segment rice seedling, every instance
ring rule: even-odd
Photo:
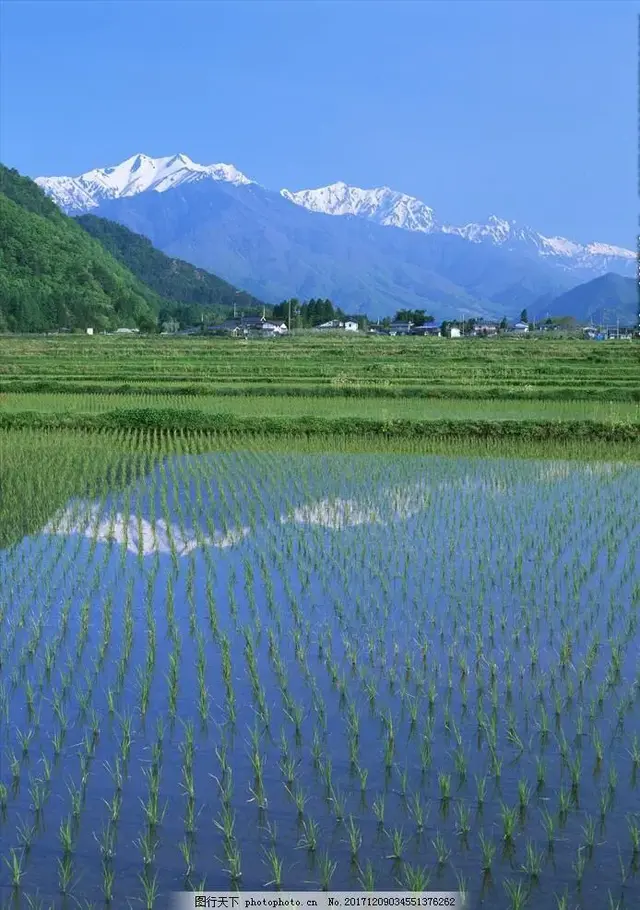
[[[24,862],[25,857],[23,851],[19,852],[12,847],[9,852],[9,859],[4,855],[3,860],[9,871],[10,881],[13,888],[19,888],[25,873]]]
[[[142,886],[143,892],[143,903],[146,910],[152,910],[156,904],[159,895],[158,876],[158,871],[154,873],[153,878],[150,877],[149,873],[146,869],[143,874],[139,875],[139,880]]]
[[[363,841],[362,833],[360,827],[355,822],[352,815],[349,815],[346,827],[350,853],[352,860],[355,861],[357,857]]]
[[[222,832],[226,842],[232,842],[235,838],[234,830],[235,828],[235,813],[229,808],[231,807],[225,805],[217,817],[214,821],[214,825]]]
[[[496,851],[496,846],[489,838],[485,837],[484,833],[480,831],[479,839],[481,854],[481,868],[483,872],[488,873],[491,871],[493,861]]]
[[[115,871],[108,863],[102,863],[102,893],[105,904],[108,905],[112,903],[114,895]]]
[[[271,873],[272,878],[267,882],[265,883],[265,887],[274,886],[276,890],[280,890],[282,886],[282,877],[283,863],[281,859],[279,858],[274,846],[272,846],[267,850],[265,850],[265,857]]]
[[[502,803],[500,814],[502,822],[503,831],[502,838],[505,843],[511,843],[513,842],[517,827],[519,813],[517,808],[511,808]]]
[[[439,832],[432,841],[432,842],[436,855],[438,865],[441,866],[445,865],[451,855],[451,851],[448,847],[445,840]]]
[[[318,846],[319,830],[319,825],[312,819],[305,819],[302,823],[302,833],[298,842],[298,847],[306,850],[312,853],[316,851]]]
[[[506,894],[509,901],[510,910],[522,910],[528,901],[529,897],[529,892],[522,882],[515,882],[507,878],[503,883]]]
[[[532,879],[536,880],[540,878],[544,864],[544,853],[536,849],[535,845],[530,841],[526,843],[525,854],[525,861],[521,867],[522,871]]]
[[[592,853],[595,845],[596,831],[596,827],[594,819],[588,815],[585,819],[585,823],[581,830],[584,838],[584,845],[589,855]]]
[[[561,821],[565,821],[572,804],[572,794],[563,787],[561,787],[558,793],[558,813]]]
[[[572,868],[575,875],[577,887],[580,888],[581,886],[587,859],[581,846],[577,852],[576,859],[572,864]]]
[[[327,851],[318,856],[318,868],[320,879],[320,890],[325,891],[330,890],[330,884],[337,867],[337,862],[331,859]]]
[[[518,783],[518,790],[519,810],[522,815],[526,812],[531,798],[532,792],[530,785],[525,780],[520,780]]]
[[[479,808],[485,803],[487,794],[487,780],[486,776],[480,777],[476,776],[475,781],[476,779],[477,804]]]
[[[98,845],[99,851],[103,864],[107,865],[112,862],[116,854],[116,835],[115,828],[111,823],[107,823],[103,828],[99,836],[93,833],[94,839]]]
[[[60,823],[58,836],[64,855],[72,854],[74,847],[74,843],[75,837],[72,817],[69,816]]]
[[[431,878],[431,874],[426,867],[418,867],[405,863],[403,867],[401,880],[398,880],[398,885],[405,890],[415,892],[422,892],[428,890]]]
[[[373,867],[370,860],[368,860],[364,868],[359,870],[358,882],[362,891],[368,892],[375,891],[375,875]]]
[[[62,858],[58,858],[57,862],[58,870],[58,884],[60,892],[63,896],[69,894],[71,890],[73,882],[73,864],[70,854],[65,854]]]
[[[390,848],[391,852],[386,857],[395,861],[402,861],[407,845],[407,841],[401,829],[394,828],[391,832],[387,832],[390,842]]]
[[[438,773],[438,784],[440,792],[440,797],[441,801],[446,802],[451,798],[451,779],[450,775],[443,772]]]

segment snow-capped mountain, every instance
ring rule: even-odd
[[[91,170],[77,177],[38,177],[35,182],[68,214],[81,214],[97,207],[105,200],[131,196],[148,191],[162,192],[181,185],[204,179],[229,182],[235,185],[247,185],[253,182],[232,165],[226,164],[200,165],[182,153],[170,157],[152,158],[142,154],[138,154],[115,166]]]
[[[609,272],[632,277],[636,269],[634,252],[600,243],[582,244],[560,237],[547,237],[534,230],[492,215],[486,222],[456,226],[439,217],[421,200],[385,187],[365,189],[341,183],[300,191],[270,191],[227,164],[199,165],[183,154],[158,159],[138,154],[115,166],[95,169],[76,177],[42,177],[36,181],[68,215],[91,213],[120,223],[149,239],[159,250],[216,274],[270,303],[290,297],[329,297],[348,312],[365,312],[374,317],[390,314],[399,308],[426,308],[438,318],[450,318],[452,313],[482,316],[517,315],[523,307],[539,305],[580,284]]]
[[[531,229],[493,215],[486,222],[454,226],[436,218],[434,211],[421,200],[387,187],[365,189],[338,182],[325,187],[296,191],[281,189],[281,198],[312,212],[338,216],[349,215],[369,220],[377,224],[427,234],[441,233],[457,235],[475,244],[487,244],[526,255],[540,257],[554,266],[564,269],[601,274],[611,271],[632,276],[636,255],[631,250],[600,243],[580,244],[562,237],[547,237]],[[160,158],[138,154],[115,166],[91,170],[77,177],[40,177],[35,180],[67,214],[85,214],[107,200],[133,196],[150,191],[162,192],[206,179],[239,186],[256,185],[231,164],[200,165],[184,154]]]

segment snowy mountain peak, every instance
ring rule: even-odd
[[[88,211],[108,199],[132,196],[148,191],[162,192],[180,185],[204,179],[209,179],[231,183],[235,185],[246,185],[253,182],[232,165],[223,163],[208,165],[194,163],[184,152],[168,157],[155,158],[139,153],[116,165],[91,170],[77,177],[36,177],[36,183],[65,211],[71,214],[77,214]]]
[[[332,215],[349,215],[365,217],[381,225],[399,227],[409,230],[429,233],[438,229],[432,209],[418,199],[393,190],[386,186],[368,189],[351,186],[343,182],[338,182],[317,189],[292,192],[284,188],[280,194],[288,200],[309,210]]]
[[[629,275],[635,254],[630,250],[599,243],[583,245],[561,237],[547,237],[527,227],[493,214],[483,223],[469,223],[460,227],[437,221],[433,210],[419,199],[393,190],[385,186],[367,190],[337,182],[321,188],[292,192],[285,189],[280,192],[284,198],[311,211],[334,215],[353,215],[369,219],[379,224],[427,233],[441,233],[457,235],[473,243],[498,246],[528,255],[533,254],[550,260],[555,264],[568,269],[594,270],[601,273],[617,269]]]

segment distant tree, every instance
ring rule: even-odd
[[[506,332],[508,327],[508,322],[506,317],[503,317],[499,324],[499,330],[502,332]]]
[[[521,311],[520,317],[520,321],[523,323],[529,323],[527,309],[525,308]]]
[[[445,320],[444,319],[441,325],[441,336],[445,336],[449,327],[450,323],[449,321]]]
[[[436,322],[433,316],[425,313],[427,312],[423,309],[417,309],[413,310],[409,309],[401,309],[395,312],[393,319],[394,322],[410,322],[417,327]]]

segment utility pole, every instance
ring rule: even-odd
[[[289,298],[288,305],[288,331],[291,332],[291,298]]]

